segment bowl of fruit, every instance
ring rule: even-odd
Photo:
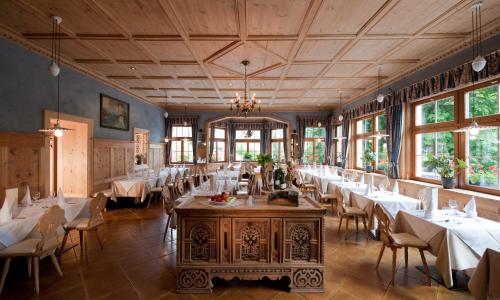
[[[221,206],[230,204],[231,203],[236,199],[235,197],[231,197],[228,192],[223,192],[223,193],[210,197],[209,202],[210,204],[217,205],[221,205]]]

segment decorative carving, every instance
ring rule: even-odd
[[[250,223],[245,227],[243,227],[240,234],[242,242],[241,249],[242,247],[241,256],[242,260],[247,261],[256,261],[260,259],[260,233],[258,229]]]
[[[293,277],[293,283],[295,287],[300,288],[319,288],[323,286],[323,276],[322,272],[318,269],[297,269]]]
[[[185,269],[178,273],[177,280],[177,290],[184,289],[194,289],[209,288],[210,286],[209,274],[205,270],[199,269]]]
[[[311,238],[311,232],[305,225],[299,224],[294,226],[290,230],[290,235],[292,242],[292,260],[304,260],[308,261],[310,259],[311,253],[310,254],[311,246],[310,242]]]
[[[191,248],[191,259],[201,261],[199,260],[205,261],[209,260],[210,256],[210,244],[209,246],[210,231],[208,227],[202,224],[198,224],[191,229],[190,236],[191,241],[192,239]]]

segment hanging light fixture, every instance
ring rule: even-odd
[[[184,112],[186,116],[187,110],[187,104],[185,104],[185,107]],[[183,125],[186,126],[187,126],[187,120],[184,120]]]
[[[253,134],[252,129],[251,131],[250,129],[246,131],[244,135],[245,138],[251,138]]]
[[[382,103],[384,100],[384,96],[380,91],[380,86],[381,74],[381,70],[382,66],[380,65],[378,65],[377,76],[377,82],[378,90],[378,94],[376,99],[378,103]]]
[[[244,87],[243,98],[240,98],[239,93],[236,93],[235,98],[231,100],[230,111],[233,111],[233,103],[235,106],[236,112],[238,116],[242,115],[246,118],[249,113],[254,112],[255,108],[258,103],[259,107],[259,113],[261,110],[260,105],[261,101],[256,101],[256,94],[254,93],[250,99],[248,98],[247,79],[247,66],[251,63],[247,60],[243,60],[242,63],[244,66]]]
[[[167,89],[165,89],[165,107],[166,107],[168,100]],[[165,111],[164,116],[165,119],[167,119],[169,115],[167,111]]]
[[[322,126],[322,122],[319,120],[318,119],[317,127],[321,127]],[[321,109],[320,108],[321,104],[318,104],[318,113],[321,113]]]
[[[62,18],[58,16],[52,16],[52,62],[49,66],[49,71],[52,76],[57,77],[57,117],[56,124],[52,127],[45,128],[39,129],[39,131],[59,138],[63,136],[65,131],[71,131],[74,129],[64,128],[60,123],[60,63],[60,41],[61,43],[60,35],[61,29],[60,29]]]
[[[486,62],[485,58],[482,55],[482,28],[481,11],[482,1],[477,1],[471,6],[472,16],[472,46],[473,54],[472,67],[475,72],[479,72],[485,68]]]
[[[342,113],[343,113],[342,110],[342,93],[339,89],[339,100],[341,113],[340,114],[338,117],[339,122],[340,121],[343,121],[344,117]]]

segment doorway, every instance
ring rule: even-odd
[[[87,197],[91,193],[92,149],[92,144],[93,120],[65,114],[60,114],[60,123],[62,127],[72,129],[71,131],[66,131],[62,137],[53,137],[49,139],[49,162],[48,169],[49,173],[48,188],[47,190],[55,194],[61,186],[65,197]],[[51,127],[57,122],[57,115],[53,115],[52,112],[47,112],[45,116],[45,120]]]

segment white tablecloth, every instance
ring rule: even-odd
[[[367,195],[359,194],[355,197],[356,201],[356,206],[364,210],[370,203],[372,201],[383,206],[393,220],[399,211],[414,211],[422,208],[422,204],[420,200],[403,195],[399,194],[395,194],[392,192],[385,192],[377,191]]]
[[[320,183],[321,191],[323,193],[327,193],[328,189],[328,186],[329,182],[339,182],[341,181],[341,177],[336,174],[332,174],[329,170],[319,169],[316,170],[312,169],[300,169],[300,173],[301,171],[305,180],[306,181],[310,181],[311,178],[318,178]]]
[[[112,195],[111,199],[115,201],[117,200],[117,197],[132,197],[137,199],[143,202],[148,194],[149,194],[152,188],[157,186],[159,177],[154,176],[147,178],[135,178],[113,181],[112,186]]]
[[[35,228],[40,216],[44,213],[45,209],[57,203],[57,199],[42,199],[34,205],[29,207],[19,207],[19,213],[11,222],[0,225],[0,249],[10,246],[27,238],[36,235],[37,233]],[[65,200],[67,204],[62,207],[64,209],[66,222],[70,222],[78,217],[87,217],[90,215],[89,206],[90,198],[66,198]]]
[[[330,194],[334,194],[337,186],[341,186],[343,195],[344,203],[350,205],[350,196],[351,192],[359,194],[363,194],[365,192],[367,185],[359,182],[353,182],[347,181],[343,182],[337,181],[329,181],[327,187],[327,193]]]

